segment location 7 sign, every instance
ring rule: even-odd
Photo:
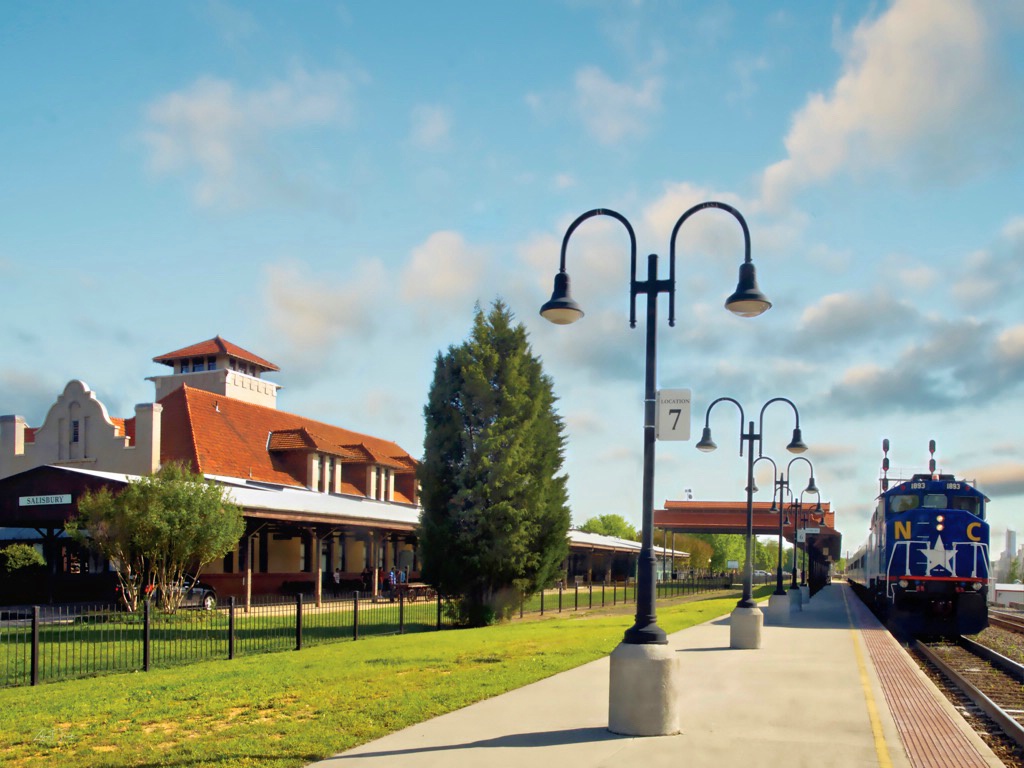
[[[691,395],[691,390],[687,389],[658,390],[655,428],[657,440],[663,440],[686,441],[690,439]]]

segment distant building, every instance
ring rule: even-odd
[[[78,495],[88,487],[117,486],[158,469],[162,464],[176,460],[227,486],[246,514],[246,529],[237,551],[204,569],[204,577],[224,595],[319,590],[319,575],[342,569],[347,585],[374,588],[373,571],[394,567],[419,572],[414,535],[419,516],[416,460],[396,443],[276,409],[279,386],[261,377],[278,366],[219,337],[153,358],[173,371],[168,375],[150,377],[156,388],[155,402],[137,405],[133,417],[115,418],[83,381],[70,381],[39,427],[29,427],[21,416],[0,416],[0,540],[34,542],[43,552],[59,583],[85,579],[103,566],[90,553],[82,551],[62,533],[65,520],[73,516]]]
[[[1016,531],[1012,529],[1006,530],[1005,547],[999,558],[990,569],[994,580],[1007,583],[1019,580],[1024,580],[1024,546],[1017,548]],[[1014,563],[1016,563],[1016,577],[1011,579]]]
[[[64,523],[75,515],[78,497],[103,486],[115,490],[171,461],[181,461],[209,479],[228,487],[233,500],[242,507],[247,526],[236,550],[205,568],[201,578],[215,587],[221,597],[308,592],[319,594],[325,585],[333,588],[334,569],[340,569],[343,588],[374,591],[391,567],[407,571],[410,581],[420,575],[416,533],[420,512],[416,472],[418,461],[393,442],[277,409],[278,385],[261,377],[279,370],[276,365],[218,336],[153,358],[172,372],[148,378],[155,385],[155,402],[136,405],[133,417],[115,418],[82,380],[69,381],[39,427],[30,427],[20,415],[0,416],[0,547],[12,542],[30,543],[43,554],[51,573],[44,594],[31,599],[96,599],[110,596],[113,582],[108,563],[68,538]],[[566,564],[566,579],[621,580],[634,575],[640,544],[573,532],[569,535],[572,554]]]

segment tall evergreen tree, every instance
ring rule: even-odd
[[[570,523],[565,476],[561,474],[564,446],[563,423],[556,411],[552,384],[529,345],[526,331],[500,299],[486,316],[478,305],[470,339],[436,358],[434,378],[424,412],[426,424],[423,461],[420,467],[421,497],[420,539],[424,578],[446,594],[464,596],[461,619],[477,626],[507,613],[520,595],[534,592],[554,580],[568,551],[567,534]]]

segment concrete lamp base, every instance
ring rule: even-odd
[[[758,649],[761,645],[761,632],[764,621],[764,615],[760,609],[756,607],[737,607],[732,611],[730,619],[730,647],[734,649]]]
[[[765,622],[772,625],[785,624],[790,613],[790,598],[785,594],[772,594],[769,599],[768,607],[765,616]]]
[[[790,604],[790,612],[798,612],[802,611],[802,595],[799,588],[790,588],[788,592],[788,597]]]
[[[802,602],[804,605],[808,604],[810,599],[809,590],[809,586],[805,585],[801,585],[800,588]]]
[[[678,653],[663,644],[620,644],[610,656],[609,730],[618,734],[636,736],[656,736],[680,733],[679,689],[681,660]]]

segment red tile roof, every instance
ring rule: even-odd
[[[194,470],[206,474],[236,477],[295,486],[305,486],[305,477],[296,477],[287,458],[291,450],[303,448],[331,453],[349,461],[384,464],[402,473],[415,471],[417,460],[395,443],[271,408],[241,401],[184,385],[159,401],[163,406],[162,423],[161,462],[177,460],[190,463]]]
[[[364,453],[354,449],[333,444],[329,440],[312,433],[304,427],[296,429],[278,430],[271,432],[267,446],[268,451],[287,451],[291,450],[308,451],[313,450],[349,459],[358,460],[363,458]]]
[[[219,354],[225,354],[256,365],[270,371],[279,371],[280,369],[274,364],[234,344],[223,339],[218,335],[212,339],[202,342],[153,358],[154,362],[172,366],[175,361],[185,358],[205,356],[215,356]]]

